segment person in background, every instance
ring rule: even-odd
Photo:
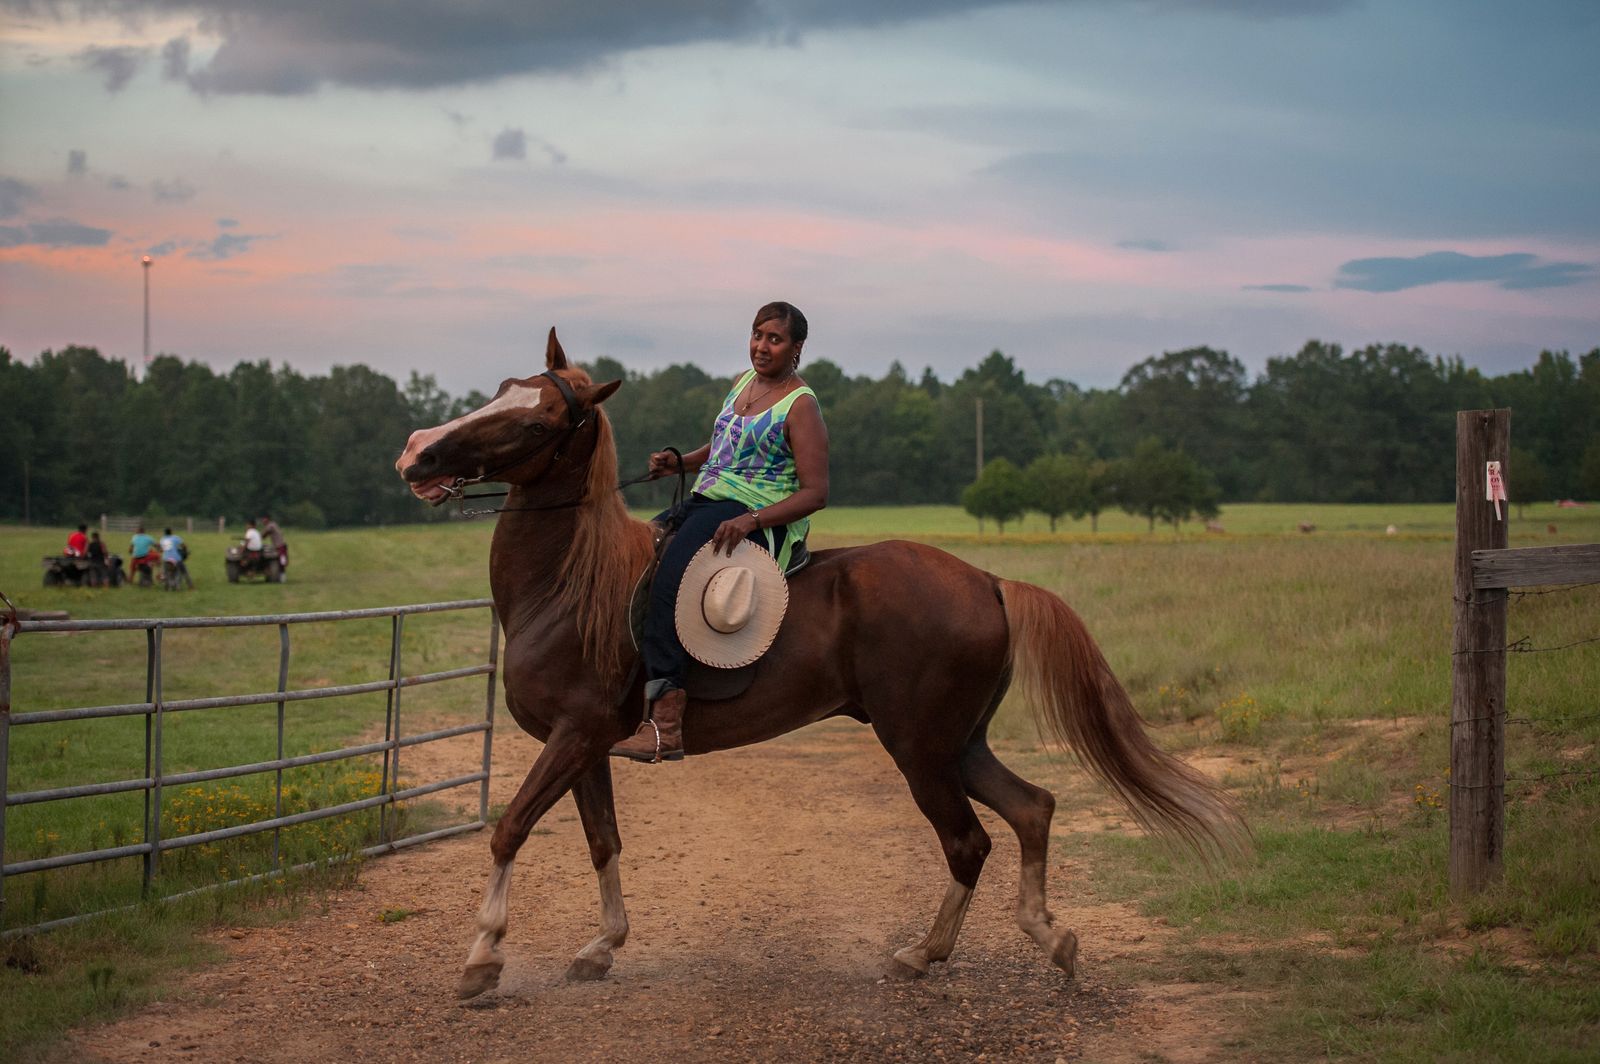
[[[91,586],[99,587],[108,582],[109,574],[107,553],[99,532],[95,531],[90,534],[86,555],[90,563],[89,581]]]
[[[159,544],[162,553],[164,586],[167,590],[178,590],[180,577],[190,591],[194,589],[194,584],[186,567],[187,547],[181,537],[173,532],[172,528],[166,528]]]
[[[80,558],[87,557],[88,543],[87,528],[86,524],[80,524],[75,531],[69,534],[64,551],[65,556]]]
[[[276,552],[280,567],[279,582],[285,579],[289,561],[287,545],[280,528],[269,513],[263,513],[258,520],[262,537],[265,545]]]
[[[263,539],[254,521],[247,520],[244,535],[243,545],[247,551],[258,553],[263,549]]]
[[[138,524],[130,542],[130,558],[128,570],[131,579],[141,567],[149,567],[153,573],[160,562],[160,552],[155,539],[146,533],[144,524]]]

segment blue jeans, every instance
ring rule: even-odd
[[[652,584],[643,631],[642,654],[649,695],[657,697],[666,689],[683,686],[688,656],[676,634],[675,608],[678,591],[684,574],[693,555],[710,540],[722,522],[750,512],[746,506],[735,501],[710,499],[692,493],[678,516],[681,520],[677,533],[663,553]],[[758,530],[745,537],[767,550],[766,530]],[[673,511],[667,511],[655,518],[659,523],[668,521]],[[784,529],[771,529],[779,538],[776,545],[781,549]]]

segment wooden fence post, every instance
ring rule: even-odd
[[[1509,409],[1457,412],[1456,531],[1449,808],[1449,877],[1452,894],[1460,896],[1478,892],[1500,878],[1504,840],[1504,751],[1507,593],[1505,588],[1474,589],[1473,550],[1504,549],[1508,542],[1506,503],[1497,506],[1486,498],[1488,462],[1496,462],[1509,484]]]

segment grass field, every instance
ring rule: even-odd
[[[980,536],[972,519],[953,507],[826,511],[814,522],[814,547],[900,536],[934,541],[982,568],[1055,589],[1082,614],[1165,747],[1227,760],[1229,786],[1244,802],[1260,848],[1248,866],[1201,878],[1149,844],[1113,833],[1074,832],[1063,845],[1091,859],[1099,894],[1132,901],[1183,930],[1184,948],[1169,960],[1194,981],[1251,994],[1237,1018],[1241,1054],[1282,1058],[1583,1060],[1600,1041],[1600,738],[1600,643],[1510,657],[1506,881],[1475,900],[1451,902],[1445,884],[1453,507],[1246,506],[1227,508],[1221,535],[1196,526],[1150,533],[1125,515],[1103,515],[1099,534],[1069,521],[1053,536],[1042,521]],[[294,534],[290,581],[282,586],[225,584],[220,536],[191,536],[196,592],[42,590],[37,558],[58,549],[66,530],[0,529],[0,588],[21,606],[66,609],[75,617],[168,616],[318,610],[484,596],[489,523]],[[25,948],[47,954],[46,964],[12,953],[0,979],[7,1001],[0,1053],[43,1040],[64,1024],[142,1001],[176,967],[204,959],[193,932],[218,917],[268,919],[294,898],[259,890],[242,901],[219,897],[144,920],[117,920],[59,933]],[[14,644],[15,711],[144,699],[143,635],[27,636]],[[142,775],[143,719],[131,719],[16,728],[12,739],[10,791]],[[168,633],[168,697],[272,690],[277,678],[276,631]],[[271,708],[179,714],[168,723],[168,767],[201,767],[271,757]],[[80,814],[53,802],[9,811],[7,861],[110,841],[138,825],[139,811],[88,801]],[[387,622],[296,632],[290,687],[353,682],[387,674]],[[1508,634],[1547,648],[1600,636],[1599,588],[1516,599]],[[408,621],[404,654],[410,670],[481,661],[488,624],[482,611]],[[383,700],[367,698],[293,706],[291,753],[332,747],[382,729]],[[7,882],[7,925],[126,888],[45,874]],[[1600,541],[1600,506],[1570,511],[1535,505],[1511,525],[1512,546]],[[482,708],[482,683],[468,681],[407,692],[407,706],[426,719],[465,719]],[[1017,757],[1042,759],[1020,706],[1007,703],[994,731]],[[363,782],[326,774],[302,782],[317,798]],[[350,836],[302,840],[306,853],[349,846]]]

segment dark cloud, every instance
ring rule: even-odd
[[[1277,293],[1303,293],[1312,291],[1311,287],[1305,285],[1279,283],[1275,284],[1242,285],[1242,291],[1257,291]]]
[[[520,129],[506,128],[493,138],[492,147],[492,159],[497,161],[502,160],[522,160],[526,158],[527,138],[525,132]]]
[[[55,219],[18,226],[0,226],[0,247],[13,247],[29,245],[55,248],[104,246],[112,234],[108,230],[59,219]]]
[[[36,189],[21,181],[7,177],[0,177],[0,218],[12,217],[21,212],[25,203],[37,195]]]
[[[84,176],[87,172],[87,153],[81,149],[71,149],[68,154],[67,171],[70,176]]]
[[[1169,244],[1161,240],[1149,239],[1131,239],[1118,242],[1117,247],[1126,250],[1136,250],[1152,252],[1166,252],[1174,250]]]
[[[103,47],[93,46],[79,53],[78,59],[84,67],[103,77],[106,90],[114,93],[123,89],[138,71],[147,55],[147,49],[132,47]]]
[[[202,66],[194,67],[187,37],[171,39],[161,52],[165,77],[185,81],[198,93],[304,94],[328,83],[377,88],[419,88],[488,81],[520,74],[582,70],[615,55],[635,49],[714,41],[747,40],[794,43],[802,32],[866,26],[886,26],[936,16],[999,6],[1008,0],[740,0],[659,0],[645,5],[626,0],[595,0],[585,3],[531,3],[526,0],[479,0],[467,5],[428,0],[65,0],[48,3],[3,0],[4,5],[34,14],[111,16],[136,23],[148,17],[191,15],[208,36],[220,36],[221,44]],[[1198,4],[1176,0],[1154,0],[1154,6],[1187,10],[1194,6],[1245,17],[1321,14],[1347,6],[1354,0],[1203,0]]]
[[[196,194],[196,189],[181,178],[175,178],[169,181],[157,179],[151,183],[151,192],[155,199],[162,202],[185,202],[193,198]]]
[[[565,164],[567,160],[566,154],[548,141],[540,137],[530,135],[520,128],[506,128],[493,138],[491,157],[493,161],[526,159],[530,144],[544,153],[554,165],[559,166]]]
[[[218,227],[224,229],[231,229],[237,227],[238,223],[237,220],[230,218],[219,218],[215,221]]]
[[[187,37],[170,39],[162,48],[163,77],[168,80],[184,81],[188,79],[191,47]]]
[[[1582,283],[1593,275],[1593,265],[1567,262],[1543,263],[1534,254],[1518,253],[1489,256],[1474,256],[1445,251],[1408,258],[1374,258],[1349,261],[1340,267],[1335,287],[1378,293],[1394,292],[1427,285],[1452,282],[1473,282],[1492,283],[1509,290],[1561,287]]]
[[[153,257],[161,257],[172,254],[176,250],[179,245],[176,241],[169,240],[148,248],[145,253]]]
[[[223,261],[247,252],[255,241],[268,238],[261,234],[234,234],[224,232],[210,242],[194,248],[187,254],[189,258],[206,261]]]

